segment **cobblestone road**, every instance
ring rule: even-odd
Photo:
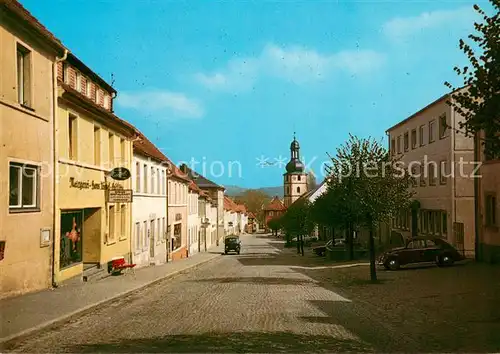
[[[271,241],[254,236],[243,236],[243,254],[222,256],[202,266],[131,295],[110,305],[16,343],[10,350],[21,352],[278,352],[305,352],[372,351],[373,347],[338,321],[334,321],[320,308],[326,304],[343,308],[350,305],[350,300],[324,288],[310,277],[278,262],[273,262],[279,250],[273,246]]]

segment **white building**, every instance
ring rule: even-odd
[[[139,139],[132,144],[134,150],[132,176],[134,188],[134,194],[132,206],[133,239],[132,250],[132,261],[139,266],[158,265],[166,262],[168,244],[166,239],[167,223],[167,196],[166,185],[168,160],[144,135],[140,134]]]
[[[200,190],[193,181],[189,184],[188,201],[188,236],[187,240],[189,255],[192,255],[202,251],[201,246],[201,221],[199,217],[199,196]]]

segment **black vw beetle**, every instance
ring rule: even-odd
[[[238,236],[234,235],[230,235],[232,236],[227,236],[224,241],[225,248],[225,252],[223,253],[227,254],[230,252],[235,252],[240,255],[241,247],[241,242]]]

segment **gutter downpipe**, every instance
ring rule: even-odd
[[[56,269],[55,238],[58,204],[57,205],[58,197],[58,183],[59,170],[57,153],[58,149],[57,130],[58,132],[58,103],[57,105],[58,95],[57,70],[58,63],[65,61],[68,55],[68,49],[64,49],[64,55],[60,58],[56,56],[53,66],[52,74],[53,76],[53,131],[52,141],[53,167],[53,218],[52,243],[52,267],[51,281],[52,287],[57,288],[58,286],[55,275]]]
[[[480,260],[479,251],[480,253],[479,243],[480,235],[479,237],[480,230],[479,226],[481,221],[479,219],[479,180],[478,176],[474,176],[474,218],[475,240],[474,248],[475,250],[475,260],[476,262]],[[474,137],[474,162],[477,163],[479,162],[479,149],[478,145],[479,139],[479,133],[476,133]],[[479,173],[481,177],[481,170],[480,168]]]

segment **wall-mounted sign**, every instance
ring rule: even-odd
[[[175,217],[175,221],[178,221],[182,219],[182,214],[181,213],[177,213]]]
[[[118,183],[109,183],[108,181],[107,185],[105,182],[91,180],[83,181],[76,180],[74,177],[70,177],[69,180],[70,184],[70,188],[76,188],[81,190],[84,189],[100,190],[115,189],[115,190],[119,189],[123,189],[123,186]]]
[[[115,168],[109,172],[109,176],[113,179],[117,180],[122,181],[129,179],[131,177],[131,173],[127,168],[123,167],[119,167]]]
[[[106,201],[109,203],[132,203],[133,195],[133,193],[131,189],[109,189],[106,194],[107,196]]]
[[[50,228],[42,228],[40,231],[40,247],[46,247],[50,245]]]

